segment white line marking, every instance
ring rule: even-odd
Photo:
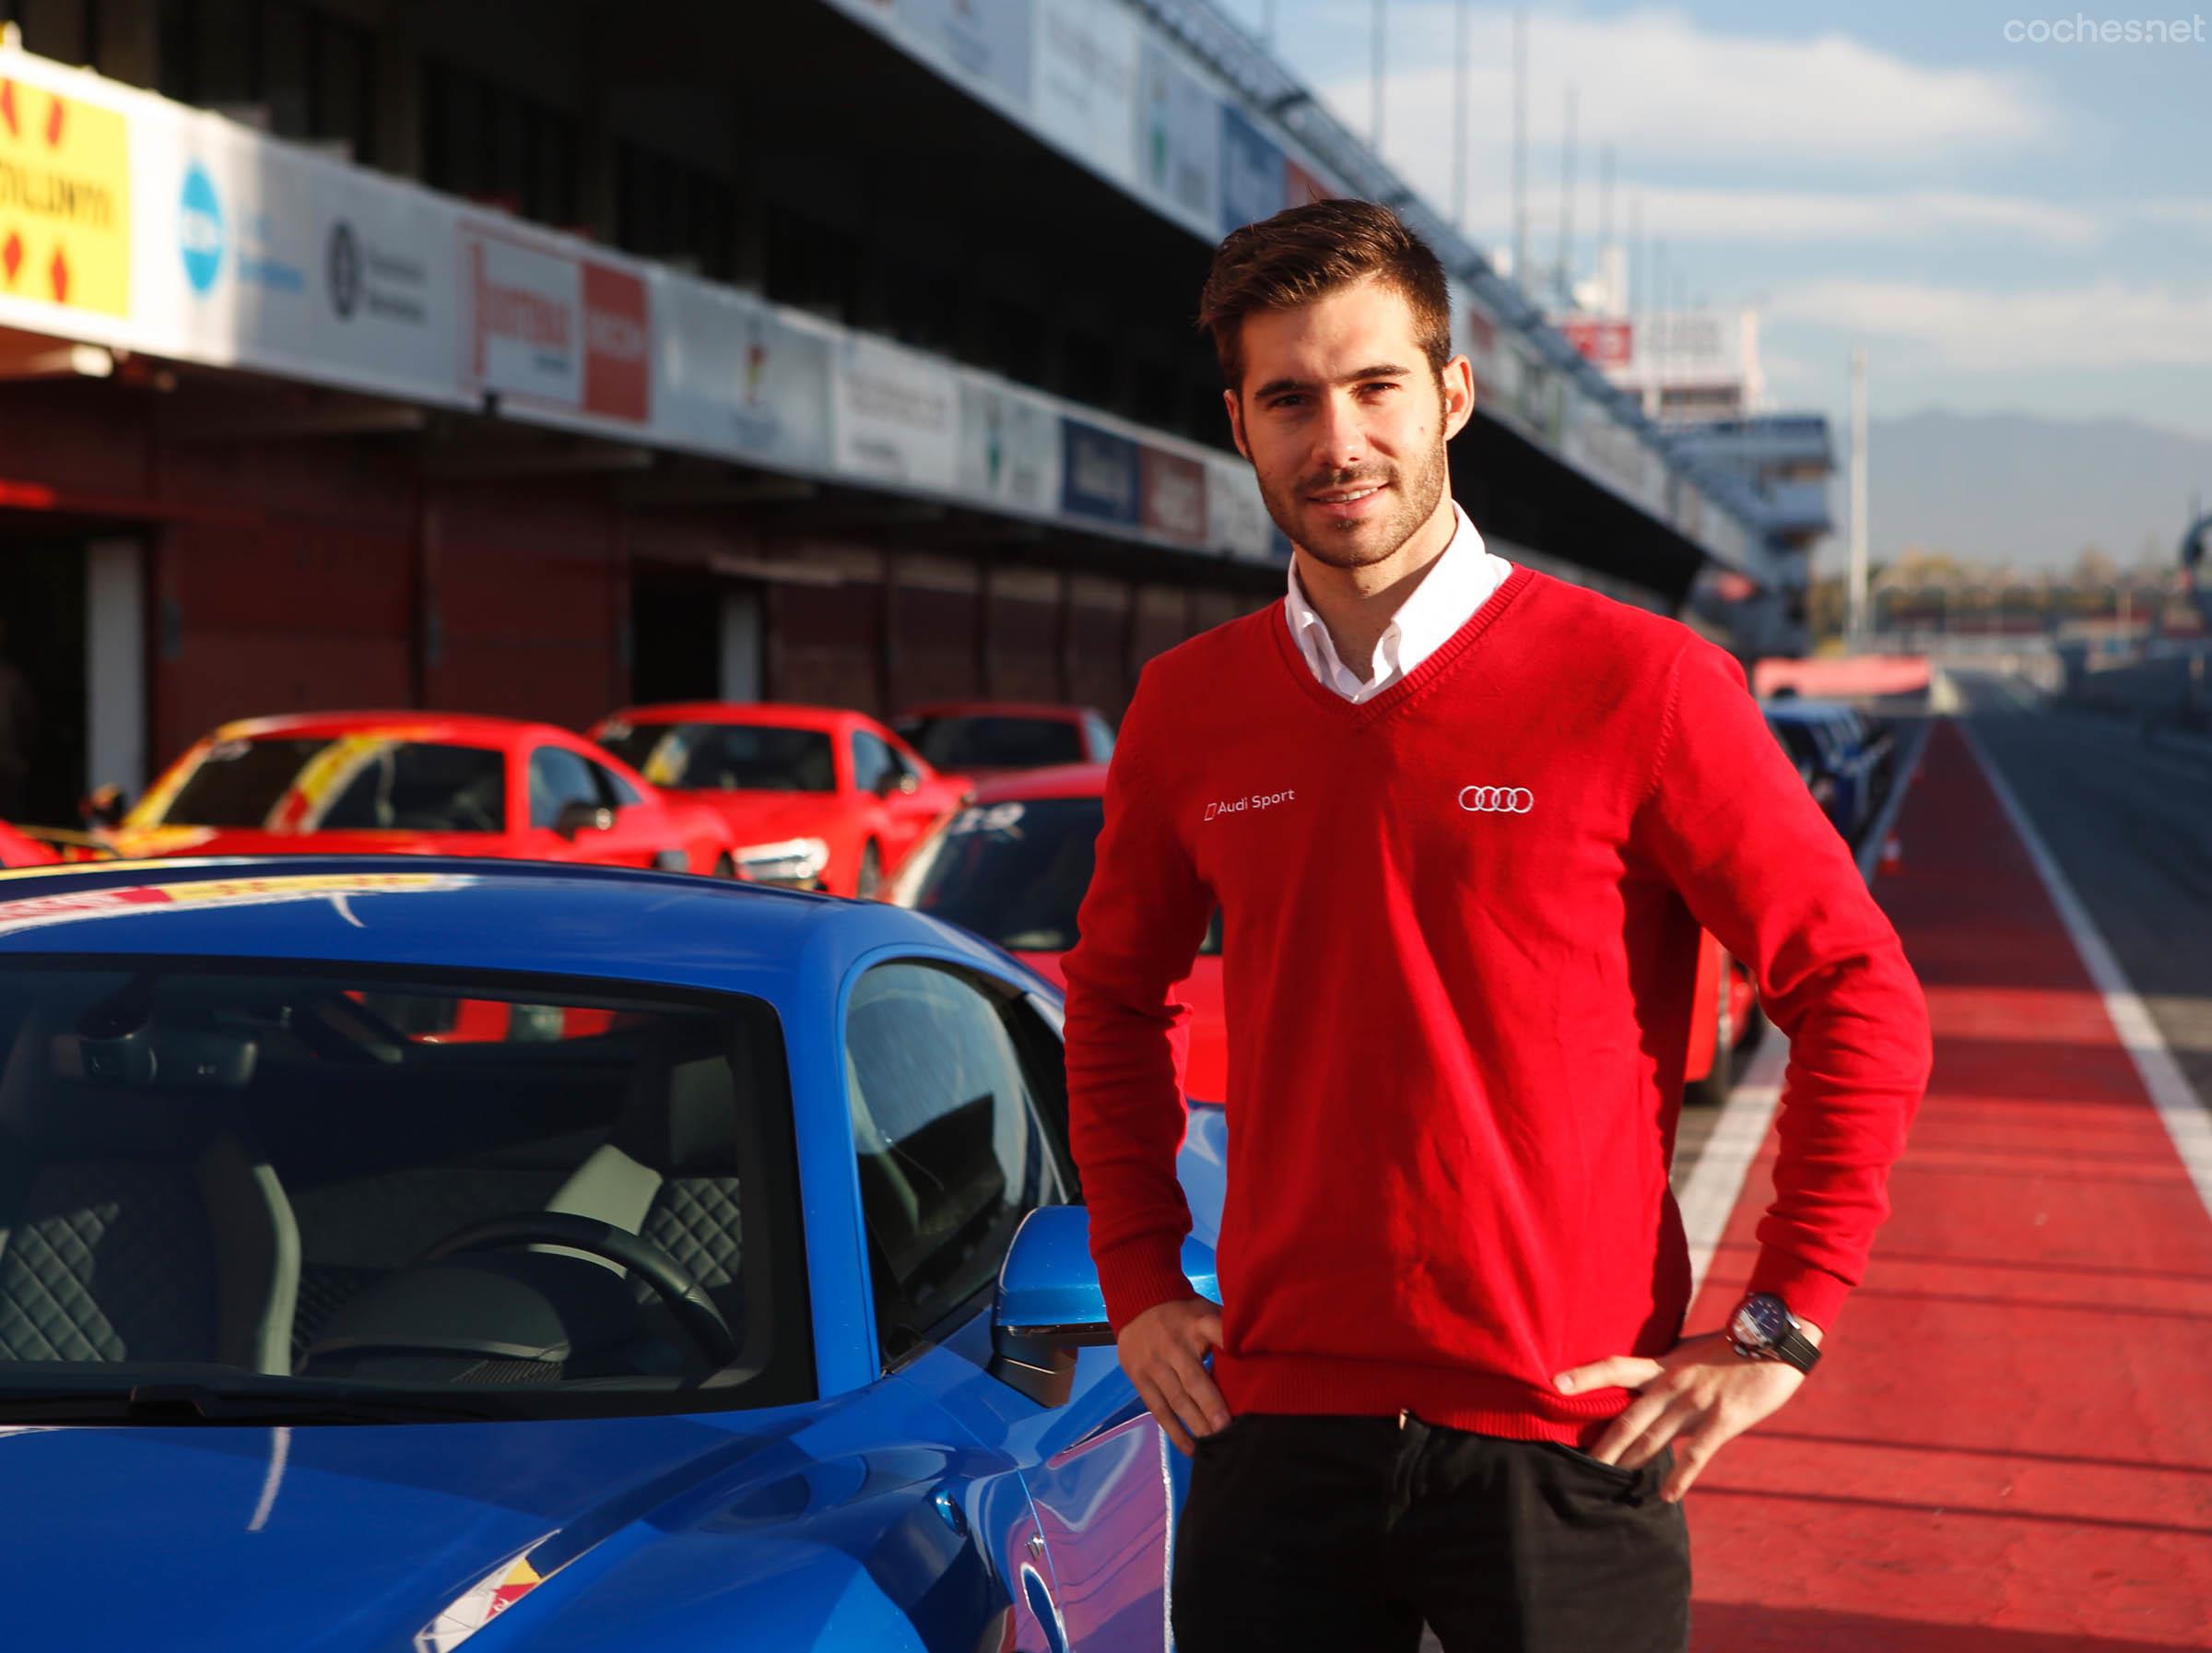
[[[2104,939],[2006,780],[1964,720],[1957,726],[2030,858],[2077,950],[2104,1002],[2109,1016],[2208,1214],[2212,1214],[2212,1116],[2194,1092],[2142,998],[2135,992]]]
[[[1692,1302],[1703,1283],[1713,1256],[1740,1199],[1753,1163],[1764,1142],[1780,1103],[1788,1054],[1788,1044],[1778,1028],[1772,1029],[1720,1111],[1698,1161],[1677,1197],[1689,1252]],[[1922,719],[1912,748],[1897,764],[1890,792],[1856,859],[1862,875],[1871,885],[1883,845],[1893,828],[1925,750],[1933,720]]]

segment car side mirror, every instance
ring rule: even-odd
[[[572,841],[586,832],[605,832],[611,829],[615,821],[615,810],[604,806],[596,806],[579,800],[572,800],[562,807],[556,819],[553,830],[565,839]]]
[[[128,810],[128,799],[120,787],[111,784],[99,786],[79,800],[78,808],[81,820],[89,828],[120,826]]]
[[[886,772],[877,782],[874,790],[878,797],[887,800],[894,797],[911,795],[919,789],[919,778],[911,773],[894,770]]]
[[[1077,1348],[1112,1345],[1115,1340],[1088,1246],[1088,1210],[1083,1206],[1052,1206],[1031,1210],[1018,1228],[1000,1270],[994,1312],[992,1374],[1043,1407],[1060,1407],[1069,1399]],[[1219,1294],[1213,1247],[1191,1236],[1182,1246],[1182,1265],[1194,1292],[1218,1304]]]

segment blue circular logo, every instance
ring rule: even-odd
[[[186,171],[180,201],[179,239],[183,266],[190,284],[201,295],[210,291],[219,277],[226,242],[225,227],[220,204],[211,179],[196,161]]]

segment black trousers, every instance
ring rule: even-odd
[[[1197,1445],[1173,1555],[1171,1620],[1179,1653],[1272,1653],[1278,1649],[1415,1653],[1425,1620],[1450,1653],[1678,1653],[1687,1647],[1689,1589],[1688,1540],[1682,1507],[1658,1498],[1672,1450],[1636,1472],[1607,1466],[1567,1446],[1498,1439],[1405,1418],[1245,1414]]]

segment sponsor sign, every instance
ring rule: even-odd
[[[826,330],[806,327],[758,299],[688,277],[667,276],[656,281],[653,306],[660,321],[653,376],[653,434],[695,451],[824,471],[831,465],[830,421],[830,336]]]
[[[1140,520],[1140,465],[1138,445],[1130,439],[1065,416],[1062,419],[1063,454],[1061,510],[1073,517],[1135,525]]]
[[[1224,233],[1272,216],[1288,205],[1287,159],[1282,150],[1263,134],[1238,110],[1226,103],[1220,105],[1221,122],[1218,176],[1220,229]]]
[[[1122,5],[1092,0],[1040,0],[1035,21],[1034,121],[1041,133],[1113,182],[1132,186],[1136,176],[1135,122],[1139,30],[1135,15]]]
[[[1138,53],[1138,186],[1159,207],[1202,235],[1214,236],[1218,214],[1218,186],[1221,124],[1218,99],[1165,45],[1147,37]]]
[[[1200,461],[1147,445],[1139,450],[1139,525],[1149,534],[1194,547],[1206,544],[1208,528],[1206,469]]]
[[[503,224],[465,219],[461,227],[462,383],[465,388],[609,420],[642,422],[650,416],[650,318],[646,282],[641,275]]]
[[[1047,401],[1005,386],[971,381],[959,384],[959,444],[957,490],[963,496],[1030,514],[1050,514],[1058,509],[1061,497],[1061,439],[1059,412]]]
[[[140,179],[164,206],[162,233],[144,237],[137,254],[136,321],[159,336],[184,341],[179,354],[429,401],[459,403],[453,369],[453,209],[425,192],[395,186],[326,159],[276,145],[221,119],[177,112],[172,127],[140,163]]]
[[[940,360],[870,337],[850,337],[841,341],[834,353],[831,419],[836,469],[863,478],[950,493],[957,486],[959,415],[957,382],[952,370]]]
[[[1626,318],[1567,317],[1556,324],[1571,344],[1585,358],[1603,367],[1625,367],[1633,360],[1633,325]]]
[[[1026,111],[1029,106],[1031,50],[1032,0],[895,0],[890,9],[893,28],[914,51],[973,90],[984,91]]]
[[[1207,544],[1235,560],[1257,561],[1272,561],[1275,554],[1273,523],[1266,514],[1253,468],[1242,459],[1208,455],[1206,466]]]
[[[120,112],[78,100],[12,75],[9,56],[0,56],[0,296],[121,318],[130,308],[132,202],[128,122]]]

